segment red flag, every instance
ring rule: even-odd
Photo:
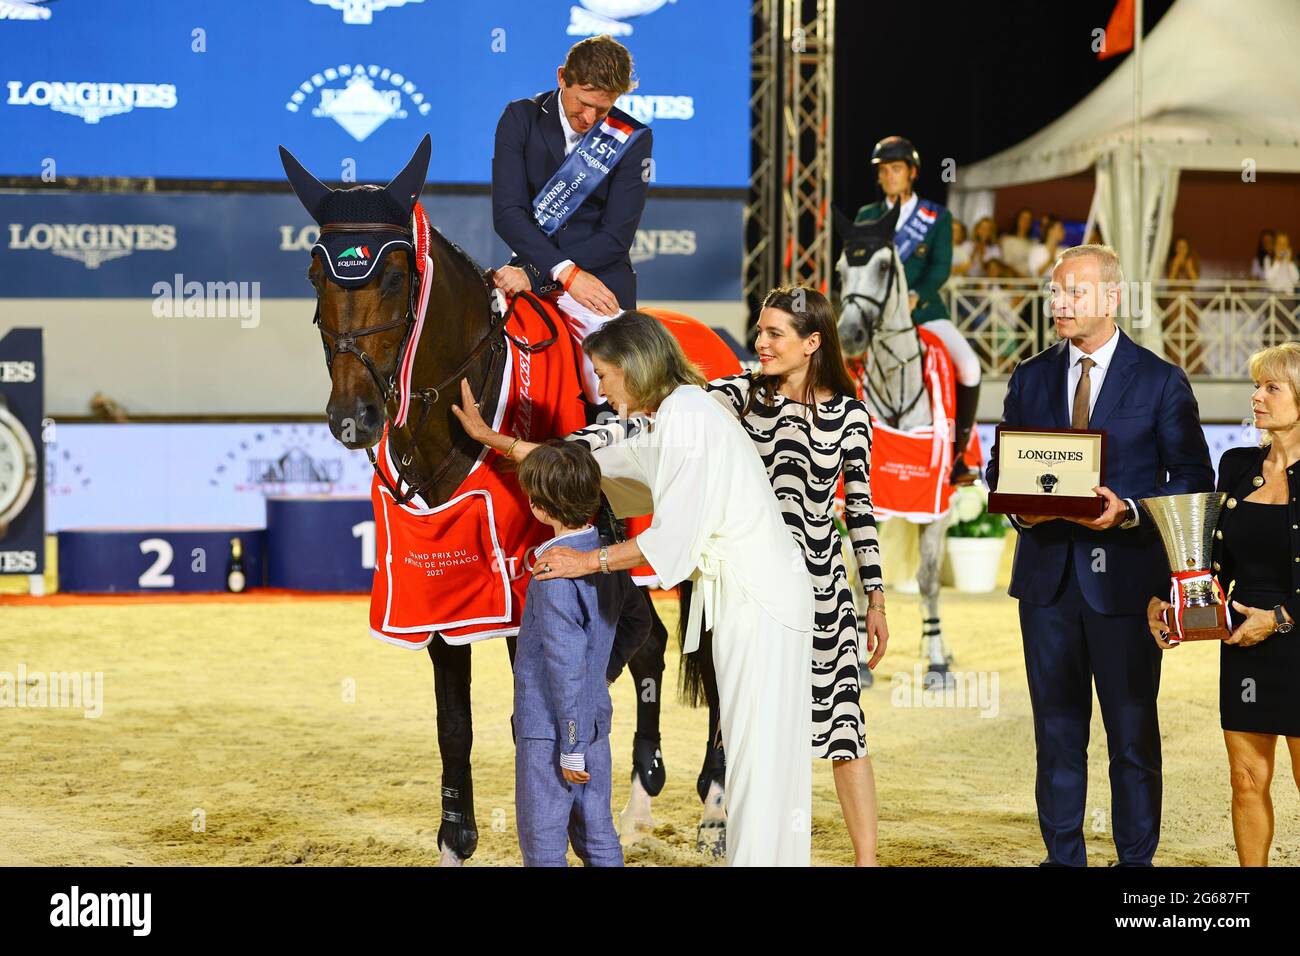
[[[1118,0],[1106,28],[1102,49],[1098,53],[1098,59],[1102,60],[1132,50],[1134,43],[1135,0]]]

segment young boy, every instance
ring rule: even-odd
[[[648,636],[651,621],[646,599],[624,572],[529,581],[514,663],[515,688],[513,726],[516,739],[516,814],[521,849],[525,866],[565,866],[568,843],[587,866],[623,866],[623,853],[611,812],[611,762],[609,732],[612,709],[608,685]],[[589,449],[581,443],[560,441],[538,447],[519,465],[518,478],[535,517],[555,530],[555,537],[536,548],[533,566],[544,563],[546,549],[558,544],[585,551],[601,547],[600,535],[590,522],[599,505],[600,471]]]

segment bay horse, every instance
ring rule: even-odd
[[[509,312],[493,308],[495,293],[490,279],[466,253],[434,229],[428,229],[427,327],[415,336],[417,300],[423,292],[412,220],[431,154],[431,138],[426,135],[404,168],[384,187],[361,185],[334,190],[320,182],[282,146],[281,159],[293,191],[321,227],[321,242],[314,246],[308,276],[318,298],[314,323],[319,327],[332,389],[325,409],[331,434],[347,448],[367,450],[379,480],[398,501],[418,496],[431,507],[445,503],[456,493],[484,449],[465,433],[449,408],[459,397],[460,379],[467,379],[479,405],[493,409],[502,397]],[[434,634],[426,647],[433,664],[441,779],[442,811],[438,837],[442,865],[461,865],[478,847],[472,780],[471,643],[449,644]],[[638,725],[657,726],[667,632],[651,605],[653,626],[649,640],[628,664],[637,687]],[[691,318],[665,312],[656,316],[677,336],[689,356],[699,361],[702,341],[710,343],[715,371],[717,348],[734,358],[716,334]],[[633,779],[654,795],[663,786],[664,770],[658,742],[638,735],[633,744]],[[387,435],[387,455],[400,480],[390,483],[373,449]],[[530,348],[511,338],[512,347],[532,351],[551,346],[571,348],[566,331]],[[409,369],[409,392],[401,394],[399,372]],[[348,263],[362,263],[349,274]]]

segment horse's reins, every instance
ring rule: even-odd
[[[456,369],[436,385],[413,391],[411,397],[421,400],[422,409],[417,421],[409,429],[412,439],[411,449],[399,457],[396,468],[398,488],[387,479],[372,448],[367,448],[366,453],[380,481],[400,506],[406,504],[445,477],[455,459],[449,452],[435,473],[422,480],[411,467],[419,445],[413,439],[424,425],[433,406],[440,401],[444,389],[459,381],[488,346],[504,359],[504,340],[508,339],[520,350],[529,353],[546,349],[558,339],[558,330],[536,296],[528,290],[519,294],[528,298],[542,317],[550,333],[549,338],[535,344],[523,343],[505,331],[519,297],[514,297],[505,312],[499,314],[491,308],[491,290],[484,275],[479,275],[488,294],[490,319],[487,331]],[[411,346],[410,339],[415,323],[416,304],[422,282],[432,282],[433,277],[414,269],[417,279],[412,282],[405,315],[392,321],[345,332],[334,332],[321,323],[319,294],[313,321],[334,344],[333,350],[324,342],[328,370],[331,374],[334,355],[351,354],[357,356],[375,381],[384,404],[386,420],[395,418],[388,406],[397,398],[397,375],[407,348]],[[369,355],[356,347],[356,338],[403,327],[403,337],[387,382],[383,380]],[[333,232],[393,232],[405,237],[414,246],[412,230],[388,223],[332,223],[321,226],[321,234]],[[489,361],[477,398],[476,407],[486,395],[497,360],[495,354]],[[402,483],[408,486],[406,493],[399,490]]]
[[[900,427],[903,416],[914,408],[925,393],[924,385],[906,406],[896,407],[887,397],[888,381],[883,379],[879,388],[873,383],[870,370],[866,368],[864,387],[874,398],[878,406],[887,413],[885,418],[894,427]],[[861,318],[866,312],[857,300],[870,304],[883,319],[887,304],[893,296],[898,260],[896,255],[889,255],[889,269],[884,295],[879,298],[862,293],[848,293],[841,296],[842,305],[855,304]],[[897,368],[899,401],[901,406],[904,386],[903,378],[906,361],[890,348],[885,340],[892,337],[910,333],[916,341],[918,355],[922,352],[919,334],[914,324],[908,329],[900,329],[880,333],[878,347],[895,360]],[[874,328],[862,318],[862,322],[871,354],[871,364],[879,370],[880,364],[876,347],[878,339]]]

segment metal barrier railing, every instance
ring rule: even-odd
[[[1230,280],[1162,280],[1145,289],[1128,291],[1141,297],[1142,323],[1156,323],[1164,357],[1183,368],[1194,381],[1240,381],[1246,377],[1248,355],[1261,348],[1300,339],[1300,293],[1276,293],[1261,282]],[[955,324],[964,333],[980,359],[985,375],[994,378],[1007,377],[1018,362],[1057,342],[1045,285],[1041,280],[952,277],[941,293]],[[1136,335],[1132,318],[1119,322],[1131,334]]]

